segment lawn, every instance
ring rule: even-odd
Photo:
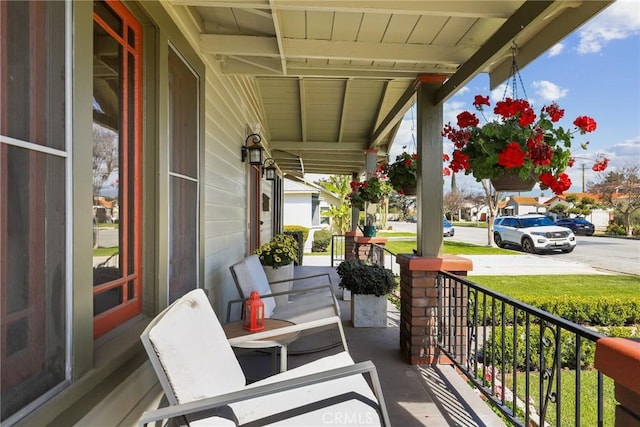
[[[118,252],[119,251],[119,247],[99,247],[93,249],[93,255],[94,257],[99,256],[110,256]]]
[[[493,247],[481,246],[465,243],[448,241],[444,241],[443,250],[443,254],[466,255],[485,255],[508,254],[513,255],[513,251]],[[387,249],[395,254],[409,253],[413,253],[413,250],[416,249],[416,241],[406,241],[390,240],[385,244]]]
[[[626,297],[637,298],[640,293],[640,278],[634,276],[614,275],[547,275],[525,276],[477,276],[469,275],[469,280],[493,290],[516,299],[521,299],[535,295],[540,297],[549,296],[562,296],[599,297],[603,295],[614,295],[622,299]]]
[[[597,426],[597,370],[580,371],[580,405],[581,411],[580,418],[582,426]],[[575,420],[575,371],[563,370],[561,377],[561,389],[560,398],[562,411],[560,427],[568,427],[578,425]],[[604,426],[613,426],[616,401],[614,395],[614,381],[607,377],[603,377],[604,421]],[[530,391],[536,409],[539,413],[540,406],[539,401],[539,372],[530,372],[529,377],[531,386]],[[525,384],[526,374],[522,372],[517,374],[517,393],[521,400],[525,400]],[[556,405],[550,402],[545,418],[548,423],[555,426]],[[512,385],[512,380],[507,377],[506,386]]]

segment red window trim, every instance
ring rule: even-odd
[[[122,252],[121,256],[123,276],[119,279],[94,287],[94,294],[112,288],[121,287],[123,303],[94,317],[94,338],[98,338],[141,312],[141,264],[142,250],[141,246],[142,230],[142,204],[141,200],[142,190],[142,168],[141,164],[142,128],[142,36],[142,26],[129,10],[118,0],[106,0],[107,5],[122,18],[123,26],[123,34],[128,34],[129,27],[133,30],[135,46],[131,46],[122,36],[116,33],[94,12],[93,19],[118,42],[124,48],[123,60],[125,64],[122,70],[128,70],[126,63],[131,53],[135,61],[134,74],[134,97],[133,102],[135,126],[134,133],[134,165],[132,177],[127,166],[122,171],[123,180],[119,183],[122,187],[122,194],[120,223],[123,239],[121,243]],[[134,217],[133,236],[133,271],[129,265],[129,229],[128,212],[130,208],[129,203],[129,180],[133,180],[135,193],[133,200]],[[123,77],[123,89],[122,134],[129,136],[129,108],[131,104],[127,89],[129,77],[126,73]],[[124,145],[122,164],[129,165],[128,139]],[[129,299],[128,290],[128,282],[133,282],[133,298]]]

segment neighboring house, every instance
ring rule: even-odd
[[[313,230],[325,227],[330,227],[330,218],[322,214],[329,209],[330,205],[339,203],[339,199],[333,194],[322,187],[313,183],[303,180],[295,180],[286,178],[283,180],[284,186],[284,197],[283,220],[283,225],[298,225],[306,227],[310,229],[309,235],[304,248],[310,250],[313,237]]]
[[[609,208],[600,208],[598,209],[593,209],[591,213],[583,218],[595,225],[595,231],[605,231],[613,217],[613,209]],[[601,201],[599,195],[588,193],[566,193],[560,196],[555,196],[544,203],[548,210],[559,204],[563,204],[570,208],[574,206],[573,203],[567,202],[566,199],[568,195],[576,196],[578,201],[585,197],[592,198],[597,202]],[[555,218],[556,214],[548,213]],[[571,214],[570,217],[575,217],[576,215]]]
[[[509,196],[498,203],[498,216],[511,215],[521,215],[535,213],[545,214],[546,210],[544,206],[544,202],[547,198],[542,198],[519,196]]]

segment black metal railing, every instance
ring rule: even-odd
[[[559,426],[564,425],[604,426],[603,375],[592,367],[596,342],[602,335],[577,324],[570,322],[539,309],[482,287],[458,276],[441,271],[437,277],[438,295],[438,343],[440,348],[483,394],[515,425]],[[583,384],[582,377],[588,373],[595,378],[595,386]],[[595,400],[597,409],[593,411],[582,411],[588,400],[591,406]]]
[[[371,246],[367,258],[371,263],[376,264],[389,269],[393,271],[398,269],[395,262],[396,254],[392,252],[384,246],[376,244],[368,244]]]
[[[332,235],[331,248],[331,267],[335,267],[341,262],[345,260],[345,235]]]

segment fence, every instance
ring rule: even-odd
[[[487,289],[454,275],[440,271],[438,275],[438,336],[440,349],[498,409],[516,425],[558,426],[563,425],[604,425],[603,375],[592,368],[596,342],[602,335],[541,310]],[[582,380],[588,376],[594,379],[595,386]],[[584,409],[595,405],[596,410]]]

